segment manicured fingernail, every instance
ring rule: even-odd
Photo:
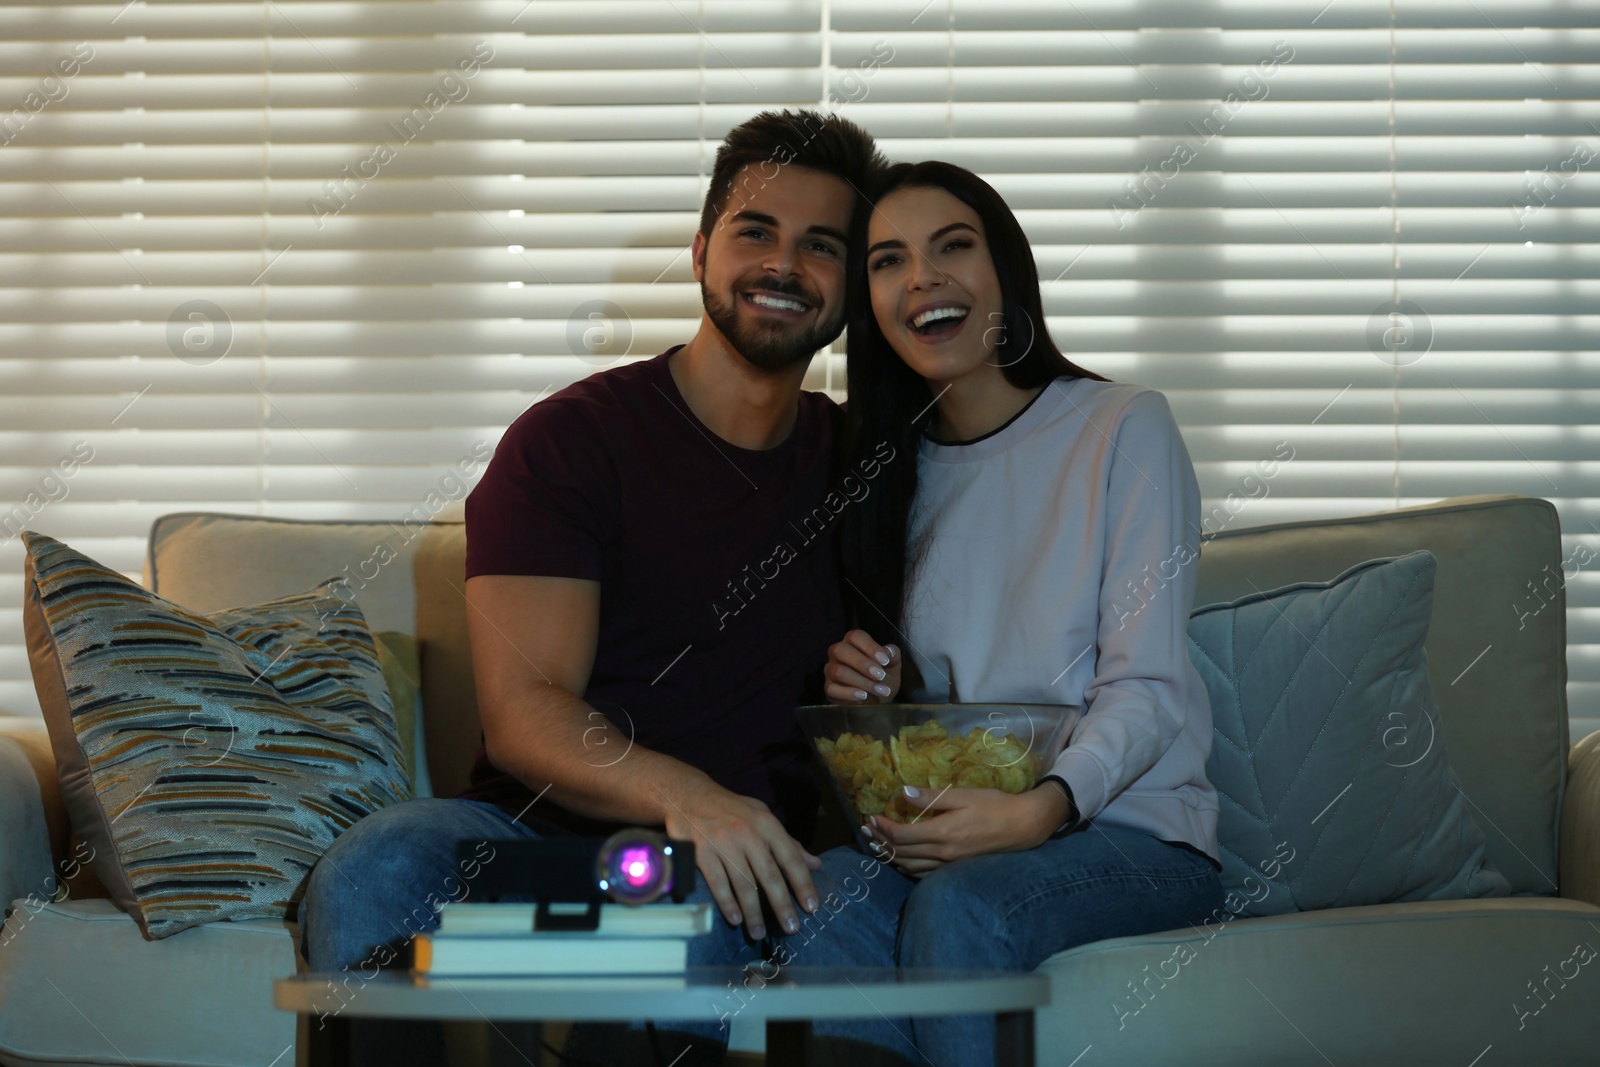
[[[803,904],[808,912],[813,912],[817,911],[818,903],[815,897],[807,897]]]
[[[765,935],[764,925],[757,925],[752,927],[750,932],[753,939],[762,939]]]
[[[784,924],[786,931],[792,934],[796,932],[798,928],[798,921],[792,916],[785,920]]]
[[[855,690],[854,693],[854,699],[863,701],[868,699],[868,695],[865,691]]]
[[[888,653],[880,650],[875,657],[881,665],[886,666],[890,663],[890,657]]]
[[[874,839],[876,835],[871,825],[869,824],[864,824],[862,828],[864,835],[869,839]]]
[[[891,692],[890,688],[886,685],[882,684],[876,684],[873,688],[875,693],[883,697],[888,697]]]
[[[880,667],[874,667],[870,669],[870,673],[873,678],[881,681],[886,678],[886,672]]]
[[[920,791],[915,787],[906,784],[903,788],[906,795],[911,798],[916,798],[920,796]]]

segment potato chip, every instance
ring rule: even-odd
[[[871,736],[846,732],[833,739],[817,738],[817,749],[851,805],[862,816],[881,814],[905,823],[921,811],[909,802],[900,790],[903,785],[940,790],[950,786],[966,788],[997,788],[1012,794],[1027,791],[1035,783],[1039,770],[1036,756],[1015,736],[998,734],[995,728],[972,727],[965,737],[951,737],[936,718],[920,724],[903,726],[885,742]]]

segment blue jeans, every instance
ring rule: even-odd
[[[974,968],[1030,972],[1055,953],[1098,940],[1175,929],[1201,921],[1223,902],[1219,873],[1202,856],[1163,843],[1140,831],[1089,824],[1088,828],[1023,851],[980,855],[949,863],[916,881],[845,846],[823,854],[824,867],[813,876],[824,907],[810,920],[830,916],[817,932],[805,927],[787,940],[793,964],[805,966],[876,966]],[[981,1067],[994,1064],[994,1015],[944,1015],[870,1020],[816,1020],[812,1029],[891,1050],[910,1063],[955,1067]]]
[[[717,915],[712,932],[689,941],[690,966],[736,965],[766,959],[779,967],[961,967],[1031,971],[1052,954],[1091,941],[1183,927],[1211,913],[1223,900],[1218,874],[1203,858],[1139,832],[1090,824],[1089,828],[1020,852],[988,854],[951,863],[916,881],[848,846],[829,850],[813,877],[821,905],[792,936],[781,934],[769,911],[764,942],[754,942]],[[539,836],[494,805],[472,800],[417,798],[373,813],[342,834],[314,868],[300,907],[301,952],[313,971],[344,971],[337,996],[350,1004],[377,968],[405,958],[401,953],[416,934],[437,929],[439,904],[468,897],[472,869],[456,858],[456,842]],[[988,1014],[818,1021],[812,1023],[818,1057],[831,1063],[904,1061],[950,1067],[993,1063],[994,1019]],[[442,1033],[436,1025],[357,1020],[353,1028],[374,1062],[444,1063]],[[709,1003],[705,1019],[663,1022],[663,1029],[724,1045],[742,999],[731,990],[721,1006]],[[576,1041],[592,1059],[608,1038],[574,1028]],[[711,903],[710,893],[699,879],[688,901]],[[474,849],[484,866],[494,862],[487,849]],[[598,1059],[626,1065],[618,1055]]]

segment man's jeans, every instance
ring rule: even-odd
[[[743,984],[708,1003],[704,1019],[663,1021],[659,1028],[725,1044],[730,1022],[781,967],[959,967],[1030,971],[1054,953],[1092,941],[1183,927],[1200,921],[1222,903],[1219,875],[1203,858],[1137,831],[1091,826],[1026,851],[977,856],[945,865],[917,881],[849,847],[834,848],[812,875],[821,905],[792,936],[780,934],[769,912],[765,942],[753,942],[714,911],[713,931],[688,942],[691,967],[768,961]],[[380,965],[409,958],[401,953],[417,933],[437,929],[439,904],[468,898],[474,868],[457,861],[456,843],[539,836],[494,805],[471,800],[420,798],[375,812],[341,835],[313,871],[301,908],[302,953],[313,971],[343,971],[338,998],[352,1004]],[[990,1014],[815,1021],[812,1030],[840,1064],[855,1050],[941,1067],[991,1064],[995,1022]],[[444,1062],[438,1028],[385,1025],[392,1039],[403,1040],[406,1062]],[[468,863],[493,864],[489,847],[476,847]],[[698,878],[690,902],[712,902],[709,892]],[[379,1041],[373,1026],[362,1037]]]

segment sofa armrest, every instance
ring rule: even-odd
[[[1566,788],[1561,815],[1559,865],[1560,897],[1600,904],[1600,733],[1594,733],[1573,745],[1570,752]]]
[[[16,898],[48,901],[55,892],[54,859],[45,802],[34,760],[23,740],[0,733],[0,905],[8,909]]]

